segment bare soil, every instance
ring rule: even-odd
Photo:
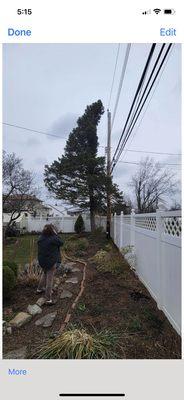
[[[109,329],[119,335],[117,351],[119,359],[181,359],[181,339],[168,321],[163,312],[159,311],[155,302],[151,297],[149,293],[124,259],[122,263],[122,273],[115,275],[109,272],[99,272],[94,264],[91,260],[98,250],[103,248],[109,243],[104,235],[99,234],[97,235],[85,235],[89,241],[89,248],[83,253],[81,258],[87,261],[87,270],[84,294],[73,312],[70,324],[84,328],[89,332],[99,331]],[[43,311],[40,315],[33,317],[31,321],[23,327],[13,330],[12,334],[5,334],[3,342],[4,342],[3,349],[4,354],[12,350],[27,346],[29,359],[40,344],[46,339],[52,337],[53,333],[58,331],[65,317],[80,289],[80,281],[82,278],[82,271],[83,267],[79,262],[75,264],[81,271],[74,274],[70,273],[67,277],[74,276],[78,276],[79,284],[66,284],[64,279],[54,295],[59,298],[55,306],[43,306]],[[26,311],[28,305],[36,302],[39,296],[36,293],[36,286],[25,286],[18,284],[16,287],[10,300],[4,304],[4,319],[9,320],[20,311]],[[35,321],[44,315],[57,310],[57,316],[51,328],[44,328],[39,326],[35,326]],[[60,293],[63,288],[70,290],[75,295],[70,299],[60,299]],[[13,309],[11,314],[7,316],[9,309]],[[118,252],[115,246],[113,251]]]

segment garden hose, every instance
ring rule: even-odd
[[[72,312],[75,308],[78,302],[82,295],[85,288],[84,284],[85,284],[86,275],[86,271],[87,263],[83,260],[78,259],[74,259],[66,255],[65,251],[63,254],[63,256],[64,258],[76,263],[76,262],[80,263],[84,266],[83,269],[83,276],[81,281],[80,290],[74,301],[71,306],[70,310],[67,313],[63,323],[62,324],[59,330],[59,333],[62,333],[66,327],[70,320],[72,315]]]

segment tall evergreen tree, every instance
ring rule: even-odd
[[[45,168],[45,183],[49,191],[53,193],[57,199],[61,199],[67,201],[71,204],[76,205],[82,209],[90,209],[91,230],[95,230],[95,213],[101,211],[104,207],[106,200],[106,195],[107,185],[110,185],[111,191],[117,194],[117,187],[112,185],[111,179],[107,178],[105,171],[105,157],[97,157],[98,146],[97,127],[101,117],[104,112],[104,108],[100,99],[98,101],[88,106],[87,107],[83,116],[78,119],[77,123],[77,127],[72,130],[67,141],[64,153],[61,158],[53,162],[50,166],[46,165]],[[117,196],[121,196],[120,192]]]

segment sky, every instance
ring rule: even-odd
[[[101,99],[106,111],[108,106],[118,45],[114,44],[4,44],[3,49],[3,122],[57,135],[59,138],[51,137],[9,126],[3,125],[3,148],[9,153],[13,152],[22,159],[25,168],[34,172],[40,189],[40,198],[51,202],[44,187],[43,178],[44,164],[50,164],[63,154],[66,141],[69,133],[76,125],[77,118],[83,114],[87,105]],[[129,164],[123,162],[138,162],[147,155],[162,163],[173,164],[181,164],[180,156],[157,155],[132,152],[126,150],[159,152],[181,154],[181,46],[177,43],[173,48],[154,91],[148,107],[144,109],[142,116],[136,125],[121,157],[122,162],[118,162],[113,172],[113,179],[124,193],[132,198],[132,193],[129,184],[132,176],[136,171],[137,165]],[[117,145],[120,136],[151,46],[151,44],[132,44],[116,116],[112,132],[112,156]],[[125,56],[126,44],[121,44],[109,110],[113,113],[121,71]],[[107,138],[107,113],[105,112],[98,127],[99,149],[99,155],[105,155],[105,149]],[[176,173],[176,178],[180,179],[180,167],[174,165],[169,167]],[[161,46],[158,43],[153,62]],[[179,201],[179,193],[175,200]],[[168,199],[170,203],[175,199]]]

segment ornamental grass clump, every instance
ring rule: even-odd
[[[97,333],[91,334],[87,333],[84,329],[71,328],[71,329],[61,334],[53,340],[47,342],[36,352],[35,358],[42,359],[102,359],[117,358],[117,355],[114,349],[117,342],[118,336],[114,334],[108,330]]]
[[[112,251],[110,252],[108,252],[104,250],[99,250],[92,258],[91,260],[96,264],[96,267],[99,272],[109,272],[113,274],[114,275],[118,275],[124,273],[123,266],[123,260],[121,256]]]

